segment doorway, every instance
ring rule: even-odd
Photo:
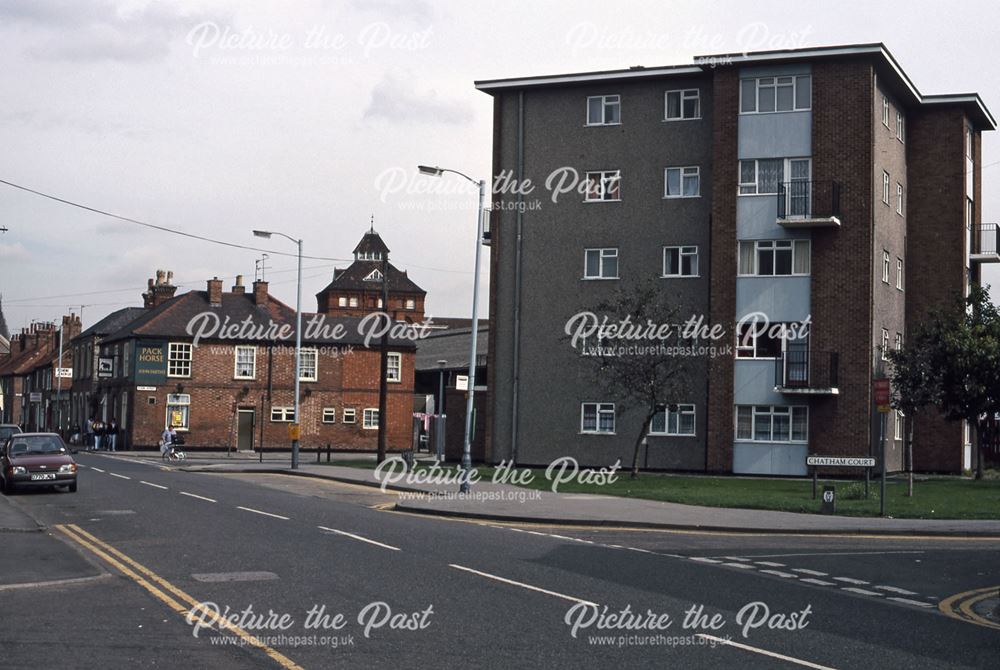
[[[238,409],[238,434],[237,449],[241,451],[252,451],[254,447],[255,409]]]

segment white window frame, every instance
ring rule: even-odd
[[[899,215],[903,216],[903,188],[901,183],[897,182],[896,195],[896,211]]]
[[[412,310],[416,309],[415,304],[415,300],[413,299],[407,299],[405,302],[405,309],[408,310]]]
[[[675,166],[665,168],[664,173],[664,198],[669,199],[692,198],[700,198],[700,166]],[[671,172],[677,173],[677,180],[680,191],[678,194],[671,194],[669,188]],[[695,181],[696,187],[694,194],[686,194],[685,184],[692,179]]]
[[[883,190],[882,199],[884,204],[889,205],[890,203],[890,181],[891,181],[889,173],[883,169]]]
[[[744,344],[738,326],[736,332],[736,358],[739,360],[776,360],[777,356],[762,355],[758,353],[758,339],[763,339],[763,333],[759,332],[762,327],[766,333],[771,328],[783,324],[791,328],[799,329],[801,324],[793,322],[780,322],[776,323],[768,323],[766,327],[762,324],[755,325],[748,323],[744,325],[752,328],[747,335],[750,339],[750,344]],[[790,340],[789,338],[783,336],[781,339],[781,351],[779,355],[783,355],[787,350],[787,346]],[[748,351],[751,355],[740,355]],[[799,342],[800,340],[793,340],[791,342]]]
[[[903,290],[903,260],[897,256],[896,289]]]
[[[342,409],[342,424],[356,424],[356,408],[346,408],[346,407]]]
[[[256,346],[248,345],[236,345],[234,348],[234,379],[238,379],[251,380],[255,379],[256,371],[256,354],[257,350]],[[251,357],[249,363],[250,371],[249,375],[244,374],[240,374],[240,355],[241,351],[245,353],[248,349],[251,353]]]
[[[674,89],[665,91],[664,98],[664,121],[672,121],[697,120],[701,119],[700,89]],[[669,113],[670,108],[669,101],[671,95],[676,95],[679,99],[679,116],[670,116]],[[695,100],[695,115],[691,116],[685,116],[685,102]]]
[[[888,361],[889,341],[889,332],[886,328],[882,328],[881,339],[880,356],[882,361]]]
[[[338,297],[338,306],[341,307],[347,307],[347,305],[348,301],[346,296],[342,296]]]
[[[588,96],[586,104],[586,126],[606,126],[621,125],[621,98],[620,94],[608,94],[610,95],[592,96]],[[598,122],[590,118],[591,100],[601,100],[601,117]],[[618,106],[618,121],[607,121],[608,112],[608,108]]]
[[[332,424],[336,423],[336,408],[332,407],[322,407],[321,422],[324,424]]]
[[[739,84],[739,114],[763,114],[807,111],[811,109],[811,74],[799,74],[741,78]],[[779,86],[789,86],[785,83],[778,84],[779,79],[791,79],[792,95],[792,109],[780,110],[777,107],[777,90]],[[809,79],[810,93],[809,105],[804,107],[797,107],[798,96],[799,78],[805,78]],[[759,111],[761,88],[774,88],[774,110],[768,111]],[[754,90],[753,109],[744,109],[744,89],[743,82],[754,80]]]
[[[901,143],[905,143],[905,133],[904,129],[905,123],[905,119],[900,110],[896,110],[896,126],[895,131],[896,139],[900,141]]]
[[[307,376],[307,370],[305,365],[300,364],[300,371],[299,382],[314,382],[318,380],[318,367],[319,357],[317,348],[313,347],[302,347],[300,351],[300,356],[304,359],[311,354],[313,360],[312,371],[312,376]]]
[[[699,253],[698,246],[667,246],[663,247],[662,264],[662,278],[695,278],[699,277]],[[668,253],[676,250],[678,258],[677,267],[679,273],[671,274],[667,272],[667,263]],[[686,258],[691,259],[691,273],[684,273],[684,261]]]
[[[270,409],[270,421],[273,423],[290,423],[294,421],[294,406],[272,406]]]
[[[580,427],[580,434],[614,435],[616,431],[616,409],[614,403],[594,402],[581,402]],[[595,429],[585,429],[587,412],[588,408],[593,408]],[[611,422],[611,430],[603,430],[601,427],[601,418],[606,418],[610,415]]]
[[[882,279],[883,283],[888,284],[890,283],[890,273],[891,255],[887,250],[883,250],[882,267]]]
[[[584,202],[617,202],[621,201],[621,170],[594,170],[585,172],[585,177],[587,184],[585,198]],[[604,197],[616,191],[617,191],[617,197]],[[590,188],[596,180],[597,188]],[[616,183],[616,187],[611,186],[612,183]]]
[[[756,196],[760,195],[771,196],[778,195],[780,188],[776,188],[774,192],[761,191],[759,163],[763,161],[782,160],[782,172],[777,182],[779,185],[791,181],[787,178],[791,173],[791,162],[796,161],[808,161],[809,171],[809,176],[807,181],[812,179],[812,161],[811,156],[799,156],[795,157],[775,158],[742,159],[737,162],[737,170],[738,196]],[[743,182],[743,163],[753,163],[754,171],[754,180],[750,182]]]
[[[904,416],[903,412],[898,409],[894,411],[894,441],[902,441],[903,437],[903,420]]]
[[[387,364],[386,381],[390,383],[401,383],[402,375],[402,362],[401,353],[397,352],[389,352],[387,355]]]
[[[788,277],[811,276],[811,240],[798,238],[787,238],[778,240],[738,240],[738,276],[745,277]],[[785,250],[790,247],[791,253],[791,272],[787,274],[778,274],[774,272],[767,274],[761,274],[759,256],[762,250],[776,252]],[[751,272],[747,272],[747,268],[743,267],[743,256],[741,247],[744,245],[753,245],[752,261],[753,267]],[[807,272],[795,272],[797,258],[804,248],[807,256]],[[772,263],[775,268],[776,263]]]
[[[771,443],[792,443],[801,444],[808,443],[809,427],[809,415],[808,406],[804,405],[775,406],[771,405],[736,405],[734,411],[734,436],[737,441],[744,442]],[[784,415],[788,415],[788,439],[774,439],[774,415]],[[739,417],[741,408],[749,410],[751,419],[750,426],[750,437],[740,437],[739,432]],[[770,439],[760,439],[756,438],[758,416],[769,416],[770,428]],[[794,439],[795,415],[798,410],[805,413],[805,439]]]
[[[355,296],[351,296],[348,300],[348,306],[352,308],[357,308],[359,304],[358,302],[358,298]]]
[[[168,347],[167,377],[174,378],[190,378],[192,373],[193,361],[193,347],[191,343],[179,342],[169,342]]]
[[[184,420],[183,424],[175,427],[177,431],[185,432],[189,430],[190,426],[190,418],[191,396],[187,393],[176,393],[172,394],[168,394],[165,405],[165,427],[171,426],[171,413],[176,408],[180,408],[183,414]]]
[[[903,342],[903,337],[902,333],[897,332],[895,335],[894,346],[894,351],[898,351],[902,350]]]
[[[648,435],[653,436],[692,437],[696,437],[697,429],[697,416],[695,403],[679,403],[674,405],[677,409],[672,411],[669,404],[662,412],[658,412],[650,422]],[[691,432],[680,432],[680,422],[681,416],[691,416]],[[653,428],[656,416],[663,415],[663,431],[655,431]],[[673,430],[671,430],[671,417],[675,418]]]
[[[379,408],[364,408],[363,411],[362,428],[365,430],[377,430],[379,426]]]
[[[882,122],[886,128],[890,127],[889,123],[890,115],[890,108],[889,101],[886,95],[882,94]]]
[[[596,280],[619,279],[619,252],[618,248],[585,248],[584,267],[583,279],[588,280]],[[595,252],[598,254],[598,274],[588,274],[588,263],[589,255]],[[615,271],[614,275],[605,275],[605,260],[615,259]]]

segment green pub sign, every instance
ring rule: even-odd
[[[167,368],[167,354],[165,342],[138,341],[135,345],[135,356],[134,383],[141,385],[153,385],[165,383]]]

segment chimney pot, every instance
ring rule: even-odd
[[[232,288],[232,293],[237,294],[244,294],[246,289],[244,285],[244,280],[243,275],[236,275],[235,283]]]
[[[222,301],[222,282],[217,276],[207,281],[207,292],[210,305],[215,306],[221,305]]]

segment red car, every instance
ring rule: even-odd
[[[7,439],[0,453],[0,488],[6,493],[13,492],[16,487],[66,486],[71,493],[77,491],[77,466],[59,435],[52,433],[17,433]]]

